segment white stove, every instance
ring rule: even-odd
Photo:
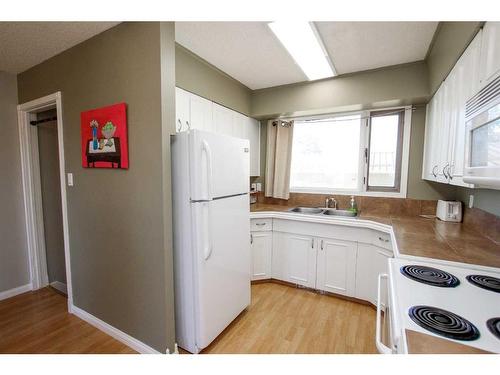
[[[416,331],[495,353],[500,353],[500,333],[494,334],[495,329],[500,329],[500,272],[458,266],[429,262],[413,261],[406,259],[389,259],[389,308],[391,332],[390,352],[407,353],[405,329]]]

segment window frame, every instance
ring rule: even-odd
[[[412,106],[398,106],[396,107],[387,107],[362,111],[340,112],[333,113],[316,116],[306,116],[289,118],[296,121],[307,120],[311,120],[349,116],[360,114],[364,123],[361,124],[359,155],[359,169],[358,190],[333,188],[324,188],[294,187],[290,184],[290,193],[297,193],[324,194],[331,194],[365,196],[384,197],[407,198],[407,193],[408,173],[411,130]],[[384,113],[393,112],[399,110],[405,113],[399,120],[403,122],[403,126],[399,128],[402,132],[401,155],[399,159],[401,162],[399,181],[399,192],[392,188],[381,187],[376,189],[368,189],[368,166],[370,133],[371,126],[370,121],[372,114],[386,112]],[[368,153],[367,158],[365,152]]]
[[[367,164],[365,176],[366,180],[366,191],[368,192],[372,191],[377,192],[394,192],[399,193],[401,189],[401,178],[404,134],[405,112],[405,108],[398,109],[389,109],[373,111],[370,111],[367,146],[366,150],[366,164]],[[371,141],[372,119],[376,117],[382,117],[391,114],[395,114],[397,113],[399,117],[398,122],[398,129],[396,155],[395,176],[395,184],[393,187],[379,186],[376,185],[372,186],[369,185],[370,177],[370,171],[369,171],[371,152]]]

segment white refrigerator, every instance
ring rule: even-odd
[[[196,130],[192,130],[171,136],[174,260],[176,329],[177,345],[190,352],[198,353],[207,346],[250,304],[249,181],[249,141],[228,136]]]

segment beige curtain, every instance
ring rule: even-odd
[[[273,120],[269,120],[267,126],[267,140],[266,163],[265,188],[265,196],[284,199],[289,199],[290,172],[293,135],[293,121]]]

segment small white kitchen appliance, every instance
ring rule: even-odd
[[[436,211],[436,217],[443,221],[456,222],[462,222],[462,203],[459,201],[448,201],[438,200]]]

